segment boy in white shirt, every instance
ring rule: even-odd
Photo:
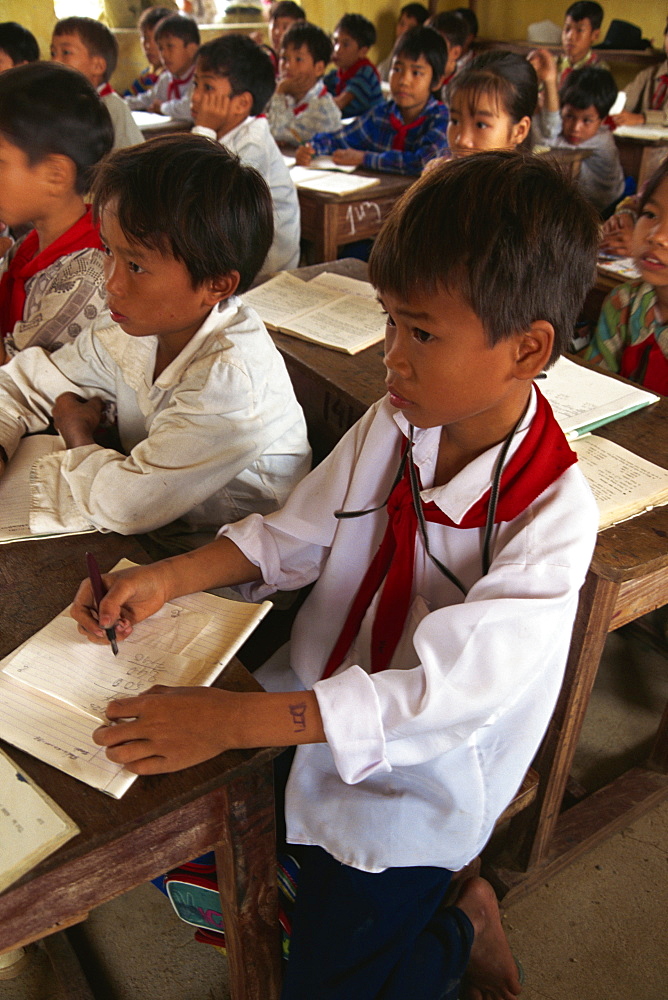
[[[235,295],[251,286],[272,239],[271,199],[265,181],[217,144],[189,134],[164,137],[111,155],[102,163],[92,191],[105,258],[105,281],[111,320],[81,332],[74,342],[49,355],[41,347],[26,348],[0,370],[0,474],[25,434],[44,431],[52,418],[66,448],[40,458],[32,470],[31,526],[36,532],[90,526],[132,535],[166,527],[159,539],[170,551],[181,551],[211,538],[219,523],[278,508],[311,464],[305,424],[283,361],[258,316]],[[118,449],[102,446],[94,439],[103,411],[114,414],[119,440]],[[78,513],[73,525],[68,520],[73,505]]]
[[[114,130],[114,141],[113,150],[142,143],[144,139],[123,99],[114,91],[109,82],[118,61],[118,43],[107,26],[89,17],[72,16],[56,22],[51,43],[51,61],[66,65],[81,72],[97,90],[99,96],[109,112]]]
[[[369,275],[388,313],[385,348],[388,393],[350,430],[331,454],[295,489],[284,509],[264,518],[252,515],[194,554],[104,577],[109,589],[96,621],[90,584],[81,584],[72,614],[93,640],[107,642],[103,628],[116,625],[119,638],[175,596],[221,584],[240,584],[251,599],[317,581],[295,620],[290,647],[259,672],[266,692],[241,694],[209,689],[158,687],[135,698],[110,702],[106,717],[123,722],[95,730],[110,759],[142,774],[178,770],[232,747],[297,746],[286,790],[287,842],[301,865],[282,1000],[349,998],[456,1000],[465,970],[471,998],[514,1000],[521,988],[492,889],[482,878],[466,881],[454,907],[442,903],[451,876],[481,851],[498,817],[521,783],[550,718],[563,675],[578,597],[594,547],[598,517],[594,499],[551,409],[533,382],[569,342],[574,320],[595,273],[598,225],[594,214],[568,180],[542,159],[495,151],[445,164],[421,177],[392,211],[373,248]]]
[[[214,40],[202,46],[197,58],[191,107],[195,133],[217,140],[230,151],[237,154],[243,163],[257,169],[267,182],[272,196],[274,213],[274,240],[261,270],[260,277],[297,266],[299,261],[300,215],[297,192],[281,154],[271,134],[267,119],[261,115],[276,86],[270,57],[246,36],[229,35]]]
[[[272,135],[276,141],[290,145],[297,145],[312,138],[316,133],[336,131],[340,127],[341,113],[322,80],[325,69],[331,58],[333,46],[328,35],[317,26],[306,22],[298,22],[283,35],[279,65],[279,78],[275,92],[267,106],[266,113]]]
[[[154,41],[158,48],[164,69],[154,86],[142,94],[125,98],[128,107],[134,110],[144,110],[183,120],[190,120],[190,100],[194,86],[195,61],[200,43],[199,28],[192,17],[175,13],[159,21],[154,30]]]

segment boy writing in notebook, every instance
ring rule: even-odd
[[[395,46],[390,77],[391,100],[382,103],[336,132],[316,134],[312,140],[296,149],[296,163],[307,167],[314,155],[331,154],[336,164],[362,166],[368,169],[418,175],[430,159],[442,155],[447,149],[448,112],[445,106],[432,93],[440,87],[446,62],[446,45],[440,34],[430,27],[417,27],[409,30],[400,37]]]
[[[542,160],[493,151],[446,165],[423,176],[401,199],[376,240],[369,275],[388,314],[385,347],[388,395],[373,406],[317,469],[296,488],[283,510],[264,518],[255,515],[223,531],[214,543],[189,555],[103,578],[110,589],[95,621],[90,584],[82,583],[72,613],[91,639],[107,642],[103,628],[115,625],[120,639],[173,596],[234,582],[252,599],[317,581],[295,621],[291,643],[260,670],[265,693],[237,694],[213,689],[161,688],[107,706],[109,720],[127,720],[94,733],[110,758],[141,774],[175,770],[216,755],[227,747],[297,746],[284,798],[288,845],[301,865],[282,1000],[358,997],[406,1000],[419,984],[419,1000],[456,1000],[465,971],[474,998],[512,1000],[521,990],[491,886],[480,878],[467,882],[454,906],[441,905],[452,875],[480,852],[497,818],[516,791],[546,728],[561,683],[578,596],[594,546],[597,522],[595,502],[549,406],[532,381],[566,348],[582,300],[593,278],[598,232],[595,216],[570,183]]]
[[[72,16],[58,21],[54,29],[51,44],[51,60],[73,68],[82,73],[96,89],[100,98],[110,114],[114,131],[114,150],[144,142],[143,137],[123,99],[114,91],[109,82],[118,61],[118,43],[109,28],[100,22],[88,17]]]
[[[296,189],[279,149],[270,132],[267,118],[261,113],[275,88],[275,78],[268,53],[247,37],[240,35],[227,35],[205,44],[198,54],[191,105],[191,111],[195,124],[194,132],[219,142],[245,164],[259,171],[268,184],[273,202],[274,239],[261,271],[262,278],[284,269],[297,267],[299,259],[300,219],[299,204]]]
[[[235,520],[252,511],[268,512],[279,507],[310,465],[303,414],[295,398],[285,365],[259,318],[235,296],[251,285],[269,249],[273,229],[271,199],[264,179],[218,145],[195,135],[176,135],[117,152],[102,163],[93,188],[95,214],[99,218],[111,321],[87,330],[51,356],[36,346],[21,352],[0,371],[0,472],[6,467],[24,434],[45,430],[51,418],[67,449],[42,457],[32,469],[31,528],[63,531],[73,504],[78,514],[76,523],[133,535],[169,525],[160,536],[164,546],[183,549],[209,539],[221,521]],[[115,417],[119,441],[117,449],[96,444],[95,435],[103,410]]]
[[[113,132],[108,112],[82,74],[51,63],[34,63],[12,69],[0,75],[0,216],[12,229],[30,229],[0,260],[0,362],[24,348],[37,345],[50,352],[71,341],[97,318],[109,319],[104,290],[102,243],[84,196],[88,190],[93,166],[112,148]]]

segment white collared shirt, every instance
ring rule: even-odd
[[[273,672],[272,688],[315,689],[328,743],[298,747],[287,790],[286,815],[289,842],[320,845],[343,863],[371,872],[394,866],[432,865],[458,870],[482,849],[498,817],[518,788],[544,733],[561,684],[579,592],[591,558],[598,520],[595,502],[578,466],[572,466],[517,518],[494,528],[489,574],[481,576],[482,528],[462,529],[427,523],[430,549],[469,589],[466,597],[430,562],[419,537],[416,541],[413,604],[389,670],[369,674],[369,643],[373,603],[343,666],[329,680],[319,680],[359,585],[381,541],[388,518],[384,510],[351,520],[335,520],[333,511],[370,509],[385,501],[397,470],[406,422],[384,398],[364,416],[326,460],[297,487],[282,510],[263,519],[255,515],[223,530],[261,570],[266,583],[242,587],[244,595],[253,599],[318,580],[295,622],[289,652],[293,683]],[[489,487],[499,445],[478,457],[444,486],[432,488],[441,428],[416,430],[413,455],[425,488],[422,494],[457,521]],[[509,453],[518,446],[536,411],[533,401]]]

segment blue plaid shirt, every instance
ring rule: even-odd
[[[391,115],[402,121],[401,112],[393,100],[383,102],[336,132],[316,134],[310,142],[316,154],[331,154],[335,149],[352,148],[365,151],[362,167],[368,169],[407,174],[420,174],[426,163],[435,157],[443,155],[448,149],[446,136],[448,113],[447,107],[431,96],[420,115],[425,119],[407,131],[403,150],[391,149],[397,133],[391,122]]]

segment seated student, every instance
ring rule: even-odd
[[[482,53],[476,57],[469,67],[457,74],[448,87],[447,96],[449,111],[447,138],[451,156],[455,158],[490,149],[515,149],[530,144],[532,116],[537,103],[538,81],[532,65],[520,55],[509,51],[495,50]]]
[[[367,58],[368,49],[376,42],[376,32],[372,23],[361,14],[348,13],[343,15],[335,28],[333,36],[333,61],[337,67],[325,75],[324,83],[345,117],[353,117],[364,113],[382,100],[382,92],[377,68]]]
[[[72,16],[56,22],[51,43],[51,60],[70,67],[82,73],[95,88],[110,114],[114,131],[114,149],[135,145],[144,141],[143,136],[123,100],[108,83],[116,67],[118,56],[118,43],[107,26],[89,17]]]
[[[479,29],[478,20],[474,11],[467,7],[454,8],[453,12],[463,19],[467,27],[467,33],[463,44],[462,53],[457,61],[456,68],[457,74],[469,66],[475,57],[475,53],[472,47],[477,37]]]
[[[195,61],[200,42],[199,28],[193,18],[176,12],[158,22],[154,30],[154,39],[158,47],[164,69],[154,86],[139,98],[126,98],[128,105],[136,109],[141,108],[170,117],[186,120],[190,119],[190,99],[194,86]]]
[[[332,44],[327,34],[318,27],[306,22],[299,22],[292,27],[284,34],[281,49],[279,78],[276,89],[265,110],[271,133],[276,141],[289,145],[295,145],[309,139],[318,132],[329,132],[337,130],[341,123],[341,113],[322,81],[322,75],[331,58]]]
[[[618,151],[611,132],[603,123],[617,95],[617,86],[608,70],[590,67],[576,70],[569,75],[559,93],[561,112],[561,129],[558,135],[553,134],[559,126],[554,126],[547,142],[554,148],[578,147],[592,151],[592,155],[582,161],[576,182],[587,199],[602,213],[611,208],[624,192],[625,181]]]
[[[96,319],[110,320],[104,294],[102,246],[97,228],[84,201],[94,165],[112,148],[113,134],[109,113],[82,74],[51,63],[31,63],[0,74],[0,215],[12,228],[30,226],[30,231],[12,247],[0,263],[0,362],[4,362],[6,349],[11,354],[36,344],[50,352],[69,342]]]
[[[261,277],[299,265],[300,213],[296,189],[282,156],[269,130],[268,119],[261,114],[275,86],[273,70],[267,53],[244,35],[227,35],[202,45],[197,60],[190,111],[195,124],[194,132],[216,140],[240,158],[241,162],[258,170],[268,184],[273,203],[274,239],[260,272]]]
[[[620,374],[662,395],[668,395],[668,160],[665,160],[650,179],[640,197],[638,218],[633,231],[631,253],[641,274],[640,279],[620,285],[611,292],[603,304],[597,329],[591,344],[586,350],[585,357],[600,364],[605,369]]]
[[[269,16],[269,34],[271,45],[269,51],[275,70],[278,70],[279,59],[282,46],[283,37],[288,30],[300,21],[307,21],[306,14],[302,7],[291,0],[276,0],[271,6]]]
[[[26,28],[14,21],[0,22],[0,73],[15,66],[39,60],[40,55],[37,41],[33,34]]]
[[[446,43],[447,49],[447,57],[442,88],[442,99],[446,100],[446,87],[457,73],[457,64],[464,50],[465,41],[468,35],[468,25],[462,18],[453,11],[446,11],[438,14],[429,20],[430,26],[439,33]]]
[[[429,11],[422,3],[410,3],[405,5],[401,8],[400,13],[395,29],[395,41],[408,30],[414,27],[418,27],[424,25],[429,16]],[[389,82],[389,74],[392,62],[392,51],[388,56],[377,65],[377,69],[382,82]]]
[[[668,19],[664,29],[663,46],[666,57],[663,61],[641,71],[625,88],[625,106],[622,112],[612,117],[616,126],[645,124],[663,126],[668,124]]]
[[[557,82],[558,89],[563,86],[569,74],[574,70],[590,66],[608,69],[607,65],[591,47],[598,40],[604,13],[602,6],[593,0],[578,0],[567,8],[562,32],[562,53],[558,60],[557,69],[558,73]]]
[[[173,13],[173,9],[159,6],[155,6],[144,9],[139,18],[137,26],[143,50],[148,61],[148,65],[133,82],[123,95],[124,99],[133,98],[126,103],[133,109],[142,109],[144,105],[140,102],[156,83],[164,68],[161,61],[159,49],[154,37],[155,28],[161,19]],[[139,101],[134,100],[139,97]]]
[[[272,238],[271,198],[264,180],[219,145],[194,135],[165,136],[111,155],[102,162],[93,185],[93,204],[104,246],[106,291],[113,322],[82,331],[75,341],[51,355],[36,347],[24,350],[0,370],[0,456],[10,460],[23,434],[45,430],[51,417],[67,448],[42,458],[33,466],[32,524],[62,526],[63,510],[73,502],[85,523],[127,535],[151,531],[168,524],[159,541],[170,550],[187,548],[209,539],[221,521],[236,520],[253,511],[269,512],[279,507],[310,465],[305,423],[283,361],[261,321],[234,293],[247,290],[262,264]],[[103,407],[115,411],[121,450],[99,446],[94,438]]]
[[[432,92],[440,86],[446,59],[446,48],[442,37],[430,27],[413,28],[399,37],[395,46],[390,80],[391,100],[384,102],[338,131],[330,134],[317,134],[311,141],[296,150],[297,164],[307,165],[315,154],[332,153],[335,163],[363,166],[369,169],[419,175],[427,161],[447,151],[446,133],[448,122],[448,112],[444,105],[435,98]]]
[[[119,723],[97,729],[94,738],[111,759],[140,774],[182,769],[232,747],[297,746],[285,797],[288,850],[301,864],[282,999],[364,998],[454,1000],[465,969],[472,996],[508,1000],[521,988],[490,885],[479,877],[466,882],[454,906],[442,906],[451,875],[478,854],[520,784],[545,731],[561,684],[579,594],[595,544],[598,516],[594,498],[535,379],[564,350],[595,271],[597,219],[571,183],[542,159],[491,152],[451,163],[423,177],[401,198],[375,243],[369,274],[388,313],[385,347],[388,392],[294,491],[283,510],[227,527],[216,541],[192,554],[104,577],[109,589],[96,622],[88,580],[80,587],[72,613],[93,640],[108,643],[101,626],[116,625],[119,639],[170,598],[221,584],[243,584],[242,593],[252,599],[317,581],[295,620],[291,642],[257,673],[267,691],[240,694],[209,688],[163,688],[108,704],[107,717]],[[491,499],[500,480],[498,507]]]

